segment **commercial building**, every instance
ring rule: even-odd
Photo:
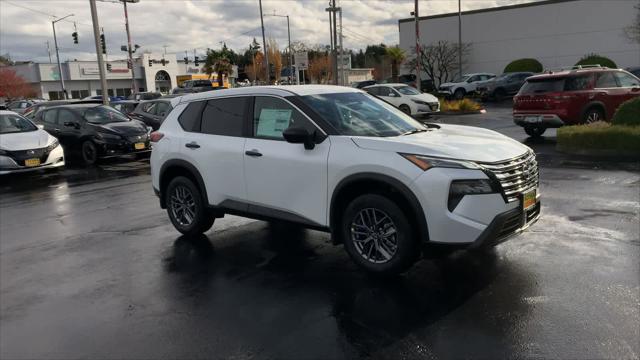
[[[178,78],[187,75],[203,74],[203,60],[196,66],[191,58],[187,64],[183,59],[178,60],[175,54],[143,54],[134,60],[136,86],[139,92],[146,91],[156,91],[166,94],[178,85]],[[62,75],[69,98],[83,98],[88,96],[101,95],[101,89],[99,75],[99,69],[97,61],[67,61],[62,64]],[[9,67],[31,85],[41,98],[53,100],[64,98],[60,82],[60,74],[56,63],[23,63]],[[108,68],[106,75],[109,96],[127,96],[131,94],[132,82],[132,74],[125,59],[112,61],[107,60]],[[234,70],[230,77],[232,84],[237,74],[237,67],[234,66]]]
[[[621,68],[640,65],[640,46],[625,37],[624,29],[636,20],[638,1],[624,0],[548,0],[537,2],[462,12],[462,42],[471,45],[470,52],[463,68],[464,72],[489,72],[500,74],[509,62],[521,58],[534,58],[541,62],[545,68],[550,69],[574,65],[584,55],[594,53],[610,58]],[[419,17],[421,44],[430,45],[444,40],[454,44],[458,44],[458,13]],[[412,56],[416,44],[415,21],[412,17],[399,20],[400,47]],[[406,73],[413,70],[405,68]]]

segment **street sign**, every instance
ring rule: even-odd
[[[351,63],[351,55],[349,54],[343,54],[341,57],[341,62],[339,61],[340,66],[341,64],[342,69],[351,69],[352,64]]]
[[[307,70],[308,68],[308,53],[306,52],[299,52],[294,54],[294,58],[295,66],[297,70]]]

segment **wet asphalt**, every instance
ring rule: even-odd
[[[217,220],[212,230],[198,238],[183,238],[174,230],[151,189],[148,160],[108,160],[90,169],[71,167],[66,170],[0,177],[0,359],[150,358],[285,359],[602,358],[640,358],[640,163],[592,160],[556,153],[554,131],[538,141],[528,140],[521,129],[511,124],[508,107],[492,107],[487,114],[458,117],[441,116],[429,121],[475,125],[495,129],[535,148],[541,165],[542,219],[525,233],[484,253],[459,252],[444,260],[421,260],[407,274],[391,279],[372,278],[354,266],[341,246],[332,246],[329,234],[230,216]]]

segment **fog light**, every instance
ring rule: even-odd
[[[448,208],[451,212],[454,210],[465,195],[472,195],[496,193],[500,191],[494,186],[492,181],[488,179],[476,179],[472,180],[455,180],[451,183],[448,201]]]

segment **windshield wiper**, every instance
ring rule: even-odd
[[[426,129],[415,129],[411,130],[400,135],[402,136],[409,135],[417,133],[429,131]]]

